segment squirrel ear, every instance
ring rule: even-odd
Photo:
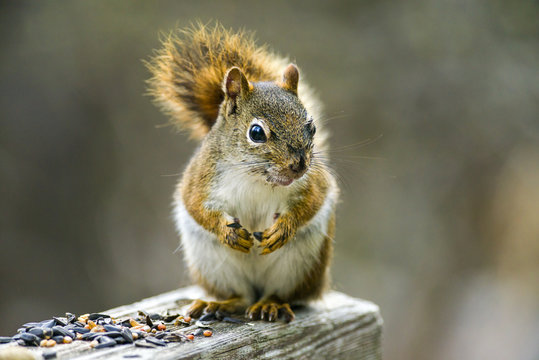
[[[290,91],[296,94],[297,94],[297,91],[299,79],[299,71],[295,64],[289,64],[284,71],[281,84],[279,85],[284,89]]]
[[[242,71],[237,67],[231,67],[227,72],[224,78],[224,91],[227,97],[235,101],[239,94],[240,95],[247,93],[250,89],[250,85],[248,81]]]

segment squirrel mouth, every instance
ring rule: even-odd
[[[270,176],[265,180],[267,181],[274,184],[283,186],[287,186],[291,184],[296,179],[292,178],[283,176]]]

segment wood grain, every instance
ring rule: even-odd
[[[334,291],[326,294],[322,300],[312,303],[308,306],[295,309],[296,319],[290,323],[278,322],[272,323],[257,321],[241,324],[218,322],[209,325],[213,331],[213,337],[196,337],[192,342],[170,343],[165,347],[150,349],[139,348],[132,345],[119,345],[115,347],[97,350],[90,348],[89,343],[79,341],[66,345],[59,345],[51,349],[57,353],[57,359],[77,359],[81,360],[110,359],[179,359],[371,359],[381,359],[381,337],[382,321],[378,308],[375,304]],[[150,313],[182,312],[191,299],[205,297],[199,287],[187,287],[159,295],[131,304],[104,311],[115,318],[134,317],[140,309]],[[38,359],[45,349],[28,348]],[[189,333],[196,329],[196,325],[176,330],[182,333]],[[0,360],[6,348],[15,346],[10,344],[0,346]]]

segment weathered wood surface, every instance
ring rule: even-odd
[[[258,321],[252,321],[246,324],[236,324],[220,322],[209,325],[213,330],[213,337],[196,337],[192,342],[170,343],[166,346],[153,349],[138,348],[133,345],[119,345],[113,348],[97,349],[90,348],[89,343],[79,341],[65,345],[58,345],[54,348],[58,359],[77,359],[82,360],[135,358],[140,359],[370,359],[381,359],[381,334],[382,320],[377,306],[372,303],[350,297],[335,291],[327,293],[322,300],[312,303],[307,307],[296,309],[296,320],[287,324],[281,321],[273,323]],[[205,297],[198,287],[189,287],[169,292],[128,305],[115,308],[104,312],[116,318],[136,316],[139,309],[151,313],[159,313],[167,311],[182,313],[191,299]],[[39,359],[44,350],[39,348],[29,348]],[[186,334],[198,328],[194,325],[179,331]],[[0,349],[0,355],[5,348],[13,345],[2,345]]]

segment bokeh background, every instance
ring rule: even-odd
[[[259,40],[296,61],[325,104],[325,117],[332,133],[333,163],[342,180],[343,195],[339,211],[333,270],[334,288],[379,303],[385,321],[384,349],[385,359],[539,359],[539,4],[535,1],[467,0],[355,1],[162,1],[125,1],[2,1],[0,9],[0,335],[10,335],[22,323],[65,313],[99,311],[189,284],[180,254],[174,252],[178,243],[171,217],[171,196],[177,179],[197,144],[165,125],[168,121],[143,94],[148,73],[142,62],[159,46],[159,33],[187,25],[190,21],[218,19],[228,27],[254,29]]]

